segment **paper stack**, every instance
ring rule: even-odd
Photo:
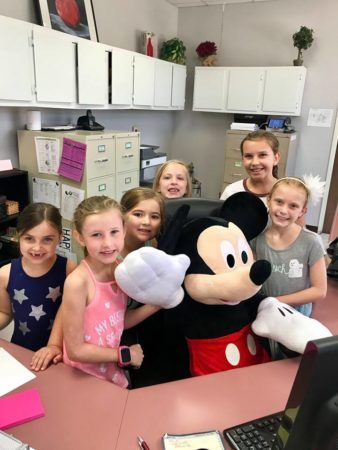
[[[254,131],[258,130],[258,125],[254,123],[245,123],[233,122],[231,125],[231,130],[239,130]]]

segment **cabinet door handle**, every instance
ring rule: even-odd
[[[232,173],[232,176],[238,176],[242,177],[244,175],[240,173]]]
[[[108,162],[108,158],[104,158],[102,159],[98,159],[93,162],[98,163]]]
[[[128,157],[128,158],[132,158],[134,155],[133,154],[129,154]]]
[[[236,151],[241,151],[241,149],[239,148],[231,148],[231,150]]]

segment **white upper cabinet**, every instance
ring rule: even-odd
[[[139,54],[135,54],[134,59],[134,85],[133,102],[134,106],[153,106],[154,102],[155,71],[155,59],[150,57],[144,56]]]
[[[165,108],[171,108],[172,85],[173,69],[173,65],[172,63],[156,59],[155,61],[154,100],[154,107]]]
[[[98,109],[184,109],[185,99],[186,67],[153,58],[134,52],[117,48],[19,20],[0,16],[0,56],[2,63],[0,73],[0,105],[72,108],[94,107]]]
[[[123,107],[131,107],[133,100],[133,74],[134,54],[133,52],[117,48],[113,48],[112,51],[111,80],[111,104]]]
[[[88,40],[82,40],[78,41],[78,102],[81,104],[104,105],[108,104],[108,53],[104,46]]]
[[[230,68],[229,72],[228,93],[226,105],[227,110],[236,112],[239,111],[246,111],[255,113],[260,110],[261,105],[260,102],[262,97],[264,78],[264,69],[260,68]]]
[[[31,35],[32,33],[30,24],[0,16],[0,60],[2,61],[0,73],[0,101],[9,104],[13,101],[27,102],[31,102],[34,98],[33,92],[34,82],[34,76],[33,57],[31,41]]]
[[[225,110],[225,106],[227,90],[228,76],[228,70],[223,67],[195,67],[195,75],[193,99],[193,110],[200,110],[220,112]]]
[[[36,98],[38,102],[69,103],[73,103],[77,101],[76,77],[76,44],[70,36],[64,33],[57,32],[53,30],[38,27],[34,29],[34,54],[36,85]]]
[[[291,115],[300,115],[301,106],[304,87],[306,74],[306,68],[302,66],[297,67],[272,67],[267,69],[264,88],[262,111],[268,113],[285,113]]]
[[[229,113],[247,113],[285,115],[300,115],[306,74],[306,67],[287,67],[204,67],[195,67],[194,97],[193,110],[202,111],[209,111]]]
[[[185,101],[186,79],[186,66],[175,64],[157,59],[155,59],[155,76],[154,99],[154,108],[184,109]]]
[[[186,76],[186,66],[174,64],[173,67],[172,89],[171,106],[178,109],[184,109],[185,103]]]

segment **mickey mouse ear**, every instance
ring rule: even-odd
[[[244,192],[240,192],[232,195],[227,199],[225,201],[220,211],[219,217],[235,224],[242,230],[247,240],[251,240],[264,230],[268,221],[268,216],[267,209],[261,199],[252,193]]]

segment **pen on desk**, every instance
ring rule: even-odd
[[[137,439],[140,450],[150,450],[150,449],[146,442],[144,441],[142,437],[138,436],[137,435]]]

